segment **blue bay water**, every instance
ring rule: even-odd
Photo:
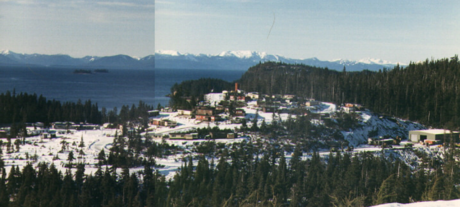
[[[74,69],[64,68],[44,68],[0,67],[0,93],[4,93],[8,90],[13,92],[13,88],[17,94],[24,92],[31,94],[36,92],[37,96],[41,94],[49,100],[54,99],[64,102],[68,101],[75,102],[79,100],[84,101],[90,99],[93,103],[97,102],[99,107],[105,107],[109,110],[116,106],[119,110],[122,105],[137,105],[141,100],[150,105],[156,106],[159,103],[164,106],[168,104],[169,98],[165,96],[170,93],[171,86],[182,81],[203,78],[219,78],[229,81],[233,81],[240,78],[244,71],[232,70],[198,70],[180,69],[132,70],[109,70],[109,73],[77,74],[73,73]]]

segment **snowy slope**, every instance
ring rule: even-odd
[[[20,145],[20,151],[7,154],[5,146],[3,157],[7,171],[7,173],[12,166],[19,166],[21,168],[30,162],[36,165],[41,162],[50,163],[48,164],[55,163],[54,164],[58,170],[65,171],[64,165],[68,163],[67,159],[70,151],[73,151],[75,158],[74,163],[79,162],[83,162],[87,164],[85,171],[88,174],[97,170],[95,164],[98,162],[97,157],[100,151],[103,149],[108,153],[116,130],[112,129],[102,129],[100,130],[87,130],[81,131],[71,130],[71,133],[65,134],[60,134],[57,138],[49,139],[41,139],[40,136],[30,137],[25,140],[29,144]],[[80,141],[82,137],[85,147],[79,148]],[[79,157],[79,152],[81,148],[85,155]],[[36,163],[31,157],[35,155],[38,157]],[[60,158],[56,160],[52,160],[56,155]],[[65,145],[65,150],[61,151],[63,145]],[[14,143],[15,139],[11,139],[12,143]]]
[[[456,199],[458,200],[443,201],[445,200],[433,201],[428,201],[412,203],[407,204],[393,203],[384,204],[373,206],[376,207],[456,207],[460,206],[460,199]]]
[[[376,133],[378,134],[373,136],[383,136],[387,135],[393,137],[399,136],[402,137],[407,137],[408,131],[412,130],[425,129],[423,125],[416,123],[395,118],[382,117],[370,111],[366,110],[364,111],[356,112],[361,116],[359,123],[360,127],[353,128],[349,131],[341,131],[344,137],[351,145],[356,147],[360,144],[366,143],[370,133]],[[310,111],[313,113],[322,114],[332,114],[336,112],[340,111],[336,105],[332,103],[327,102],[323,102],[319,105],[314,107],[310,107]]]
[[[394,118],[395,119],[389,119],[381,117],[369,111],[364,111],[361,113],[362,121],[359,123],[363,126],[350,130],[352,131],[344,131],[342,132],[345,138],[349,141],[351,145],[355,146],[361,143],[365,143],[369,137],[369,133],[373,131],[377,131],[377,136],[381,136],[388,135],[392,137],[400,136],[401,137],[407,137],[408,131],[412,130],[425,129],[423,125],[416,123]]]

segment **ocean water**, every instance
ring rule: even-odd
[[[32,93],[41,94],[49,100],[54,99],[64,102],[68,101],[77,102],[79,99],[83,101],[90,99],[93,103],[97,102],[99,107],[105,107],[110,110],[116,106],[119,110],[122,105],[137,105],[141,100],[150,105],[156,106],[159,103],[164,106],[169,103],[169,98],[165,96],[170,93],[171,86],[182,81],[187,80],[211,77],[212,78],[220,78],[229,81],[233,81],[240,78],[244,71],[232,70],[193,70],[183,69],[125,70],[111,70],[107,73],[79,74],[73,74],[74,69],[64,68],[35,68],[13,67],[0,67],[0,93],[4,93],[8,90],[11,91],[15,90],[16,94],[23,93]]]

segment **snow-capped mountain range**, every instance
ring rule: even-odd
[[[266,52],[246,51],[225,51],[215,55],[182,53],[171,50],[157,50],[155,54],[140,58],[123,55],[118,55],[101,57],[97,56],[87,56],[80,58],[75,58],[65,54],[48,55],[40,54],[32,54],[16,53],[9,50],[5,50],[0,53],[0,65],[37,67],[59,67],[82,68],[133,69],[151,69],[155,68],[164,69],[221,69],[246,70],[250,67],[260,62],[271,61],[289,63],[302,64],[328,68],[341,71],[345,66],[347,71],[360,71],[366,69],[375,71],[384,68],[392,68],[397,64],[384,60],[369,58],[356,61],[343,59],[331,60],[320,60],[317,58],[295,59],[289,58],[279,55],[267,54]]]
[[[127,55],[120,55],[100,57],[96,56],[87,56],[80,58],[76,58],[63,54],[50,55],[38,54],[32,54],[16,53],[9,50],[5,50],[0,53],[0,65],[17,66],[40,67],[58,67],[81,68],[97,68],[120,69],[154,69],[154,56],[151,55],[141,58],[132,57]]]
[[[246,51],[225,51],[216,55],[202,54],[197,55],[170,50],[159,50],[155,52],[156,64],[156,68],[179,68],[202,69],[230,69],[245,70],[254,65],[260,62],[272,61],[279,62],[303,64],[321,67],[327,67],[330,69],[343,70],[344,65],[348,71],[360,71],[364,69],[373,70],[378,70],[384,68],[393,68],[397,63],[394,63],[384,60],[372,58],[362,59],[357,61],[341,59],[333,60],[329,61],[325,60],[319,60],[318,58],[294,59],[278,55],[267,54],[266,52]],[[400,63],[400,65],[406,65]]]

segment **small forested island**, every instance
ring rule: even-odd
[[[72,73],[77,74],[85,74],[100,73],[108,73],[108,70],[106,69],[94,69],[94,71],[82,69],[77,69]]]
[[[92,73],[91,70],[77,69],[72,73],[77,74],[91,74]]]
[[[97,73],[108,73],[108,70],[106,69],[95,69],[94,72]]]

